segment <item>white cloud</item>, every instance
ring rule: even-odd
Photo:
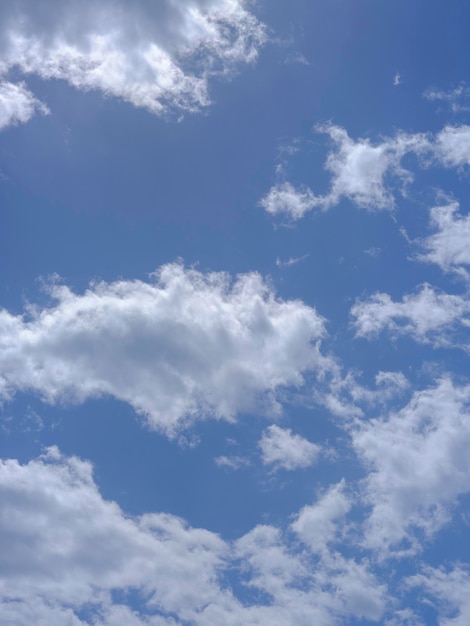
[[[3,3],[0,9],[0,75],[14,69],[25,74],[35,74],[45,79],[63,79],[78,89],[95,89],[120,98],[158,114],[174,107],[192,111],[208,104],[208,79],[215,73],[229,74],[239,63],[252,63],[266,38],[265,29],[247,9],[244,0],[166,0],[156,3],[137,0],[130,5],[122,0],[101,0],[86,4],[76,0],[70,0],[60,3],[38,3],[34,0],[24,0],[14,3]]]
[[[24,83],[15,84],[6,81],[0,82],[0,130],[1,130],[11,125],[15,125],[19,123],[26,123],[37,111],[47,115],[49,112],[48,108],[34,97],[32,93],[27,89]]]
[[[381,141],[374,143],[364,138],[352,139],[344,128],[330,124],[316,126],[317,131],[329,135],[334,147],[327,156],[325,168],[331,175],[330,190],[324,195],[316,195],[306,184],[296,188],[288,181],[276,184],[260,202],[267,212],[273,214],[286,213],[298,220],[315,207],[326,210],[336,205],[345,197],[359,207],[372,211],[390,209],[395,206],[394,190],[397,186],[401,194],[406,193],[406,186],[413,181],[413,174],[402,166],[401,162],[404,156],[411,153],[420,156],[432,149],[429,137],[424,134],[414,134],[398,133],[394,138],[385,138]]]
[[[260,201],[260,205],[269,213],[273,215],[282,214],[286,214],[293,219],[300,219],[309,211],[315,207],[322,205],[322,200],[316,197],[308,187],[304,186],[296,188],[289,182],[285,182],[273,186],[265,197]]]
[[[281,387],[302,385],[305,371],[320,371],[329,366],[329,361],[320,354],[319,341],[324,334],[324,320],[311,308],[299,301],[283,301],[275,298],[273,291],[257,273],[242,275],[232,282],[225,273],[205,274],[174,264],[161,267],[152,282],[126,281],[94,284],[81,296],[64,286],[51,286],[51,294],[57,303],[46,308],[32,307],[22,316],[0,310],[0,395],[9,399],[17,390],[37,392],[50,404],[63,401],[79,403],[91,398],[109,395],[128,403],[144,416],[150,427],[172,434],[193,419],[212,417],[233,420],[238,412],[260,411],[269,414],[282,411],[275,392]]]
[[[470,106],[465,102],[468,102],[470,95],[470,89],[463,84],[462,84],[457,87],[449,91],[445,91],[437,89],[429,89],[425,91],[423,95],[427,100],[443,102],[449,105],[452,112],[456,113],[470,111]]]
[[[446,205],[434,207],[431,211],[431,222],[437,232],[422,240],[422,245],[426,252],[418,257],[420,260],[434,263],[440,266],[443,271],[459,270],[461,265],[470,265],[470,215],[458,215],[459,205],[456,201]]]
[[[292,529],[296,532],[303,542],[307,544],[312,551],[318,553],[325,553],[328,549],[328,544],[338,540],[338,528],[339,524],[350,510],[352,505],[350,499],[345,493],[345,482],[343,481],[332,487],[313,505],[305,506],[298,515],[292,525]]]
[[[188,623],[203,626],[222,624],[229,626],[302,626],[313,621],[320,626],[330,626],[341,623],[351,615],[379,621],[385,607],[385,589],[370,572],[366,560],[360,563],[325,549],[321,560],[313,559],[278,529],[270,526],[258,526],[235,542],[228,543],[212,532],[190,527],[177,517],[167,514],[151,513],[133,518],[127,517],[117,505],[102,498],[93,479],[91,464],[74,457],[66,458],[53,447],[46,455],[23,465],[15,460],[0,461],[0,496],[2,503],[0,522],[0,619],[15,626],[29,626],[32,622],[58,626],[122,626],[166,626]],[[223,580],[228,573],[242,584],[267,594],[245,605],[236,598]],[[140,596],[139,608],[127,606],[127,591],[131,590]],[[120,604],[113,598],[112,591],[120,591]],[[85,608],[93,617],[78,617]]]
[[[315,463],[320,451],[320,446],[319,446],[296,434],[292,434],[291,429],[283,429],[276,425],[271,425],[264,431],[259,443],[262,455],[262,462],[266,465],[272,465],[276,468],[282,468],[288,470],[292,470],[309,467]]]
[[[447,126],[437,134],[434,146],[434,153],[437,159],[445,166],[459,168],[470,164],[470,126],[464,125],[453,127]]]
[[[386,417],[359,424],[352,432],[353,444],[359,456],[370,470],[364,481],[364,498],[373,509],[365,524],[364,541],[369,548],[380,551],[384,557],[391,552],[416,551],[421,545],[421,534],[430,539],[449,519],[453,508],[459,496],[470,491],[470,458],[468,454],[470,443],[470,386],[457,386],[445,377],[433,388],[416,392],[408,404],[401,410]]]
[[[470,575],[467,569],[459,566],[449,570],[433,568],[428,566],[423,568],[422,573],[411,577],[406,581],[410,587],[422,587],[428,595],[427,601],[435,605],[437,600],[440,617],[439,626],[467,626],[470,622]]]
[[[404,296],[402,302],[394,302],[388,294],[378,292],[366,300],[356,302],[351,309],[351,315],[354,319],[353,323],[357,336],[371,338],[376,336],[383,330],[388,330],[393,338],[402,335],[408,335],[417,341],[425,343],[431,343],[435,346],[448,346],[457,345],[466,349],[468,342],[465,338],[465,332],[470,326],[470,302],[465,296],[440,293],[425,283],[417,293]]]
[[[408,153],[420,154],[428,148],[427,136],[421,134],[409,135],[402,133],[374,144],[367,139],[352,140],[344,129],[333,125],[319,126],[319,130],[328,134],[337,148],[327,156],[326,168],[332,175],[331,189],[324,201],[326,208],[337,204],[344,197],[349,199],[358,206],[370,210],[391,209],[394,205],[394,197],[387,187],[387,178],[394,177],[403,193],[406,184],[412,181],[413,175],[401,165],[401,159]]]
[[[234,470],[249,466],[250,462],[248,458],[241,456],[234,455],[228,456],[222,455],[214,459],[215,463],[220,467],[227,467]]]

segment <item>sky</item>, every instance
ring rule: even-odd
[[[88,0],[14,0],[0,5],[0,623],[6,626],[392,626],[467,626],[470,622],[470,266],[470,208],[467,201],[470,163],[470,4],[462,0],[277,0]]]

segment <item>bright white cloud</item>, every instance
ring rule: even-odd
[[[0,494],[2,505],[0,520],[0,616],[5,623],[21,626],[44,622],[53,626],[83,626],[92,623],[96,626],[161,626],[188,622],[200,626],[223,624],[230,626],[303,626],[313,620],[320,626],[330,626],[341,623],[351,615],[379,621],[385,607],[387,590],[371,574],[367,563],[344,558],[338,553],[325,550],[320,561],[298,550],[297,544],[278,529],[270,526],[258,526],[231,545],[210,531],[190,527],[173,515],[153,513],[134,518],[127,517],[116,504],[102,498],[93,479],[91,464],[74,457],[66,458],[53,447],[46,455],[23,465],[15,460],[0,461]],[[265,592],[264,600],[244,606],[221,581],[227,572],[232,576],[239,575],[241,584]],[[138,610],[112,600],[111,592],[120,590],[123,599],[130,588],[142,597]],[[78,619],[77,613],[86,608],[94,617]]]
[[[470,491],[470,458],[468,451],[470,444],[470,386],[458,386],[446,377],[432,388],[416,392],[408,404],[401,410],[386,417],[360,424],[352,431],[353,445],[369,471],[364,481],[364,496],[367,503],[372,506],[372,511],[365,524],[364,541],[368,547],[382,552],[385,557],[388,550],[397,551],[417,550],[420,546],[420,532],[429,539],[449,520],[452,509],[460,495]]]
[[[174,107],[187,110],[195,110],[208,104],[208,79],[215,73],[227,74],[239,64],[252,62],[266,39],[265,29],[247,9],[244,0],[166,0],[156,3],[138,0],[130,5],[122,0],[100,0],[87,4],[74,0],[58,3],[38,3],[34,0],[22,0],[14,3],[3,3],[0,9],[0,75],[14,69],[25,74],[35,74],[45,79],[61,79],[82,90],[95,89],[120,98],[158,114]]]
[[[457,270],[463,265],[470,265],[470,215],[458,215],[459,205],[456,201],[447,205],[434,207],[431,211],[431,222],[436,232],[422,240],[422,246],[426,252],[418,257],[420,260],[434,263],[440,266],[443,271]]]
[[[350,310],[357,336],[371,338],[375,337],[383,330],[389,331],[393,337],[408,335],[417,341],[425,343],[429,342],[436,346],[444,346],[459,345],[466,348],[469,341],[465,339],[466,332],[470,326],[470,302],[464,295],[453,295],[439,292],[429,285],[425,284],[417,293],[404,296],[401,302],[394,302],[389,295],[384,293],[377,293],[366,300],[356,302]]]
[[[276,425],[270,425],[264,432],[259,442],[259,446],[261,450],[263,464],[268,465],[272,465],[276,468],[282,468],[288,470],[292,470],[309,467],[315,463],[320,451],[320,447],[297,434],[293,434],[290,429],[283,429]]]
[[[81,296],[64,286],[53,286],[50,293],[57,303],[43,309],[32,307],[22,316],[0,311],[0,395],[7,399],[19,390],[37,392],[49,403],[62,401],[79,403],[91,398],[109,395],[128,403],[146,419],[149,426],[172,434],[193,419],[212,417],[231,420],[240,412],[260,411],[266,414],[279,413],[282,409],[276,398],[276,391],[279,387],[303,385],[303,372],[325,369],[329,362],[320,353],[319,342],[324,333],[324,321],[314,310],[301,302],[279,300],[258,274],[242,275],[233,282],[223,273],[205,274],[174,264],[162,267],[151,282],[127,281],[94,284]]]
[[[0,82],[0,130],[1,130],[11,125],[15,125],[19,123],[26,123],[37,111],[45,114],[49,113],[48,108],[34,97],[32,93],[27,89],[24,83],[15,84],[6,81]]]
[[[326,125],[318,129],[328,134],[337,148],[329,153],[326,163],[326,168],[332,175],[331,190],[324,199],[325,208],[336,205],[344,196],[358,206],[370,210],[391,209],[394,205],[394,197],[387,185],[392,180],[398,183],[401,190],[413,179],[412,174],[401,165],[401,159],[408,153],[420,154],[428,148],[428,138],[421,134],[409,135],[402,133],[374,144],[367,139],[352,140],[344,128],[332,125]]]

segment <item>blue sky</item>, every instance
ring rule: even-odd
[[[469,3],[344,0],[279,2],[231,0],[93,1],[18,0],[0,7],[0,622],[7,625],[88,626],[302,626],[306,625],[465,626],[470,622],[469,518],[470,352],[470,218],[466,199],[470,161]]]

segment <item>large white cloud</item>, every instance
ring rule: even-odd
[[[244,0],[166,0],[155,2],[140,0],[130,3],[120,0],[97,0],[85,3],[75,0],[40,2],[33,0],[20,0],[0,4],[0,77],[13,69],[24,74],[35,74],[46,79],[62,79],[80,89],[96,89],[160,114],[171,108],[194,110],[209,104],[208,79],[215,73],[229,74],[239,63],[253,62],[266,38],[265,29],[247,8]]]
[[[394,337],[408,335],[420,342],[431,343],[435,346],[451,346],[455,345],[468,349],[468,329],[470,325],[470,300],[464,295],[454,295],[440,292],[425,283],[417,293],[405,295],[401,302],[395,302],[387,293],[377,293],[365,300],[358,300],[350,310],[357,336],[371,338],[375,337],[385,329]]]
[[[23,83],[16,84],[6,81],[0,82],[0,130],[8,126],[27,122],[37,111],[46,114],[49,112],[48,108],[42,103],[36,99]]]
[[[409,403],[401,410],[385,417],[360,424],[352,433],[354,447],[369,471],[364,481],[364,491],[366,502],[373,507],[365,526],[365,542],[368,547],[382,552],[385,557],[388,551],[414,551],[420,548],[422,537],[430,539],[450,518],[452,510],[459,496],[470,491],[470,458],[468,451],[470,444],[470,386],[458,386],[446,377],[434,387],[415,393]]]
[[[82,402],[89,398],[109,395],[129,403],[144,416],[150,426],[172,434],[178,428],[199,417],[234,419],[238,412],[280,413],[281,407],[275,396],[279,387],[302,385],[304,372],[324,370],[330,362],[320,354],[319,342],[325,333],[323,319],[311,308],[299,301],[283,301],[276,298],[272,288],[256,273],[240,276],[234,281],[222,273],[205,274],[174,264],[162,267],[151,282],[127,281],[94,284],[81,296],[62,286],[53,286],[50,291],[57,303],[43,309],[31,307],[25,315],[15,315],[0,310],[0,395],[8,399],[18,390],[37,392],[48,402]]]
[[[366,562],[357,562],[329,549],[322,550],[322,560],[312,559],[309,552],[298,551],[297,543],[279,529],[271,526],[258,526],[235,542],[230,544],[212,532],[190,527],[174,515],[151,513],[135,518],[127,517],[117,505],[102,498],[93,480],[91,464],[74,457],[66,458],[53,447],[44,456],[23,465],[15,460],[0,461],[0,497],[2,504],[0,519],[0,617],[15,626],[29,626],[34,615],[34,623],[73,626],[92,623],[101,626],[117,626],[124,623],[133,626],[191,623],[203,626],[222,624],[229,626],[305,626],[313,621],[320,626],[331,626],[355,616],[379,621],[386,606],[386,588],[375,579]],[[245,604],[234,596],[224,580],[227,575],[238,577],[241,584],[263,592],[259,601]],[[132,589],[140,598],[138,608],[125,594]],[[93,617],[79,617],[85,608]],[[320,509],[327,506],[321,498],[316,506]],[[295,526],[295,531],[303,540],[303,531]],[[112,592],[120,591],[118,602]]]

